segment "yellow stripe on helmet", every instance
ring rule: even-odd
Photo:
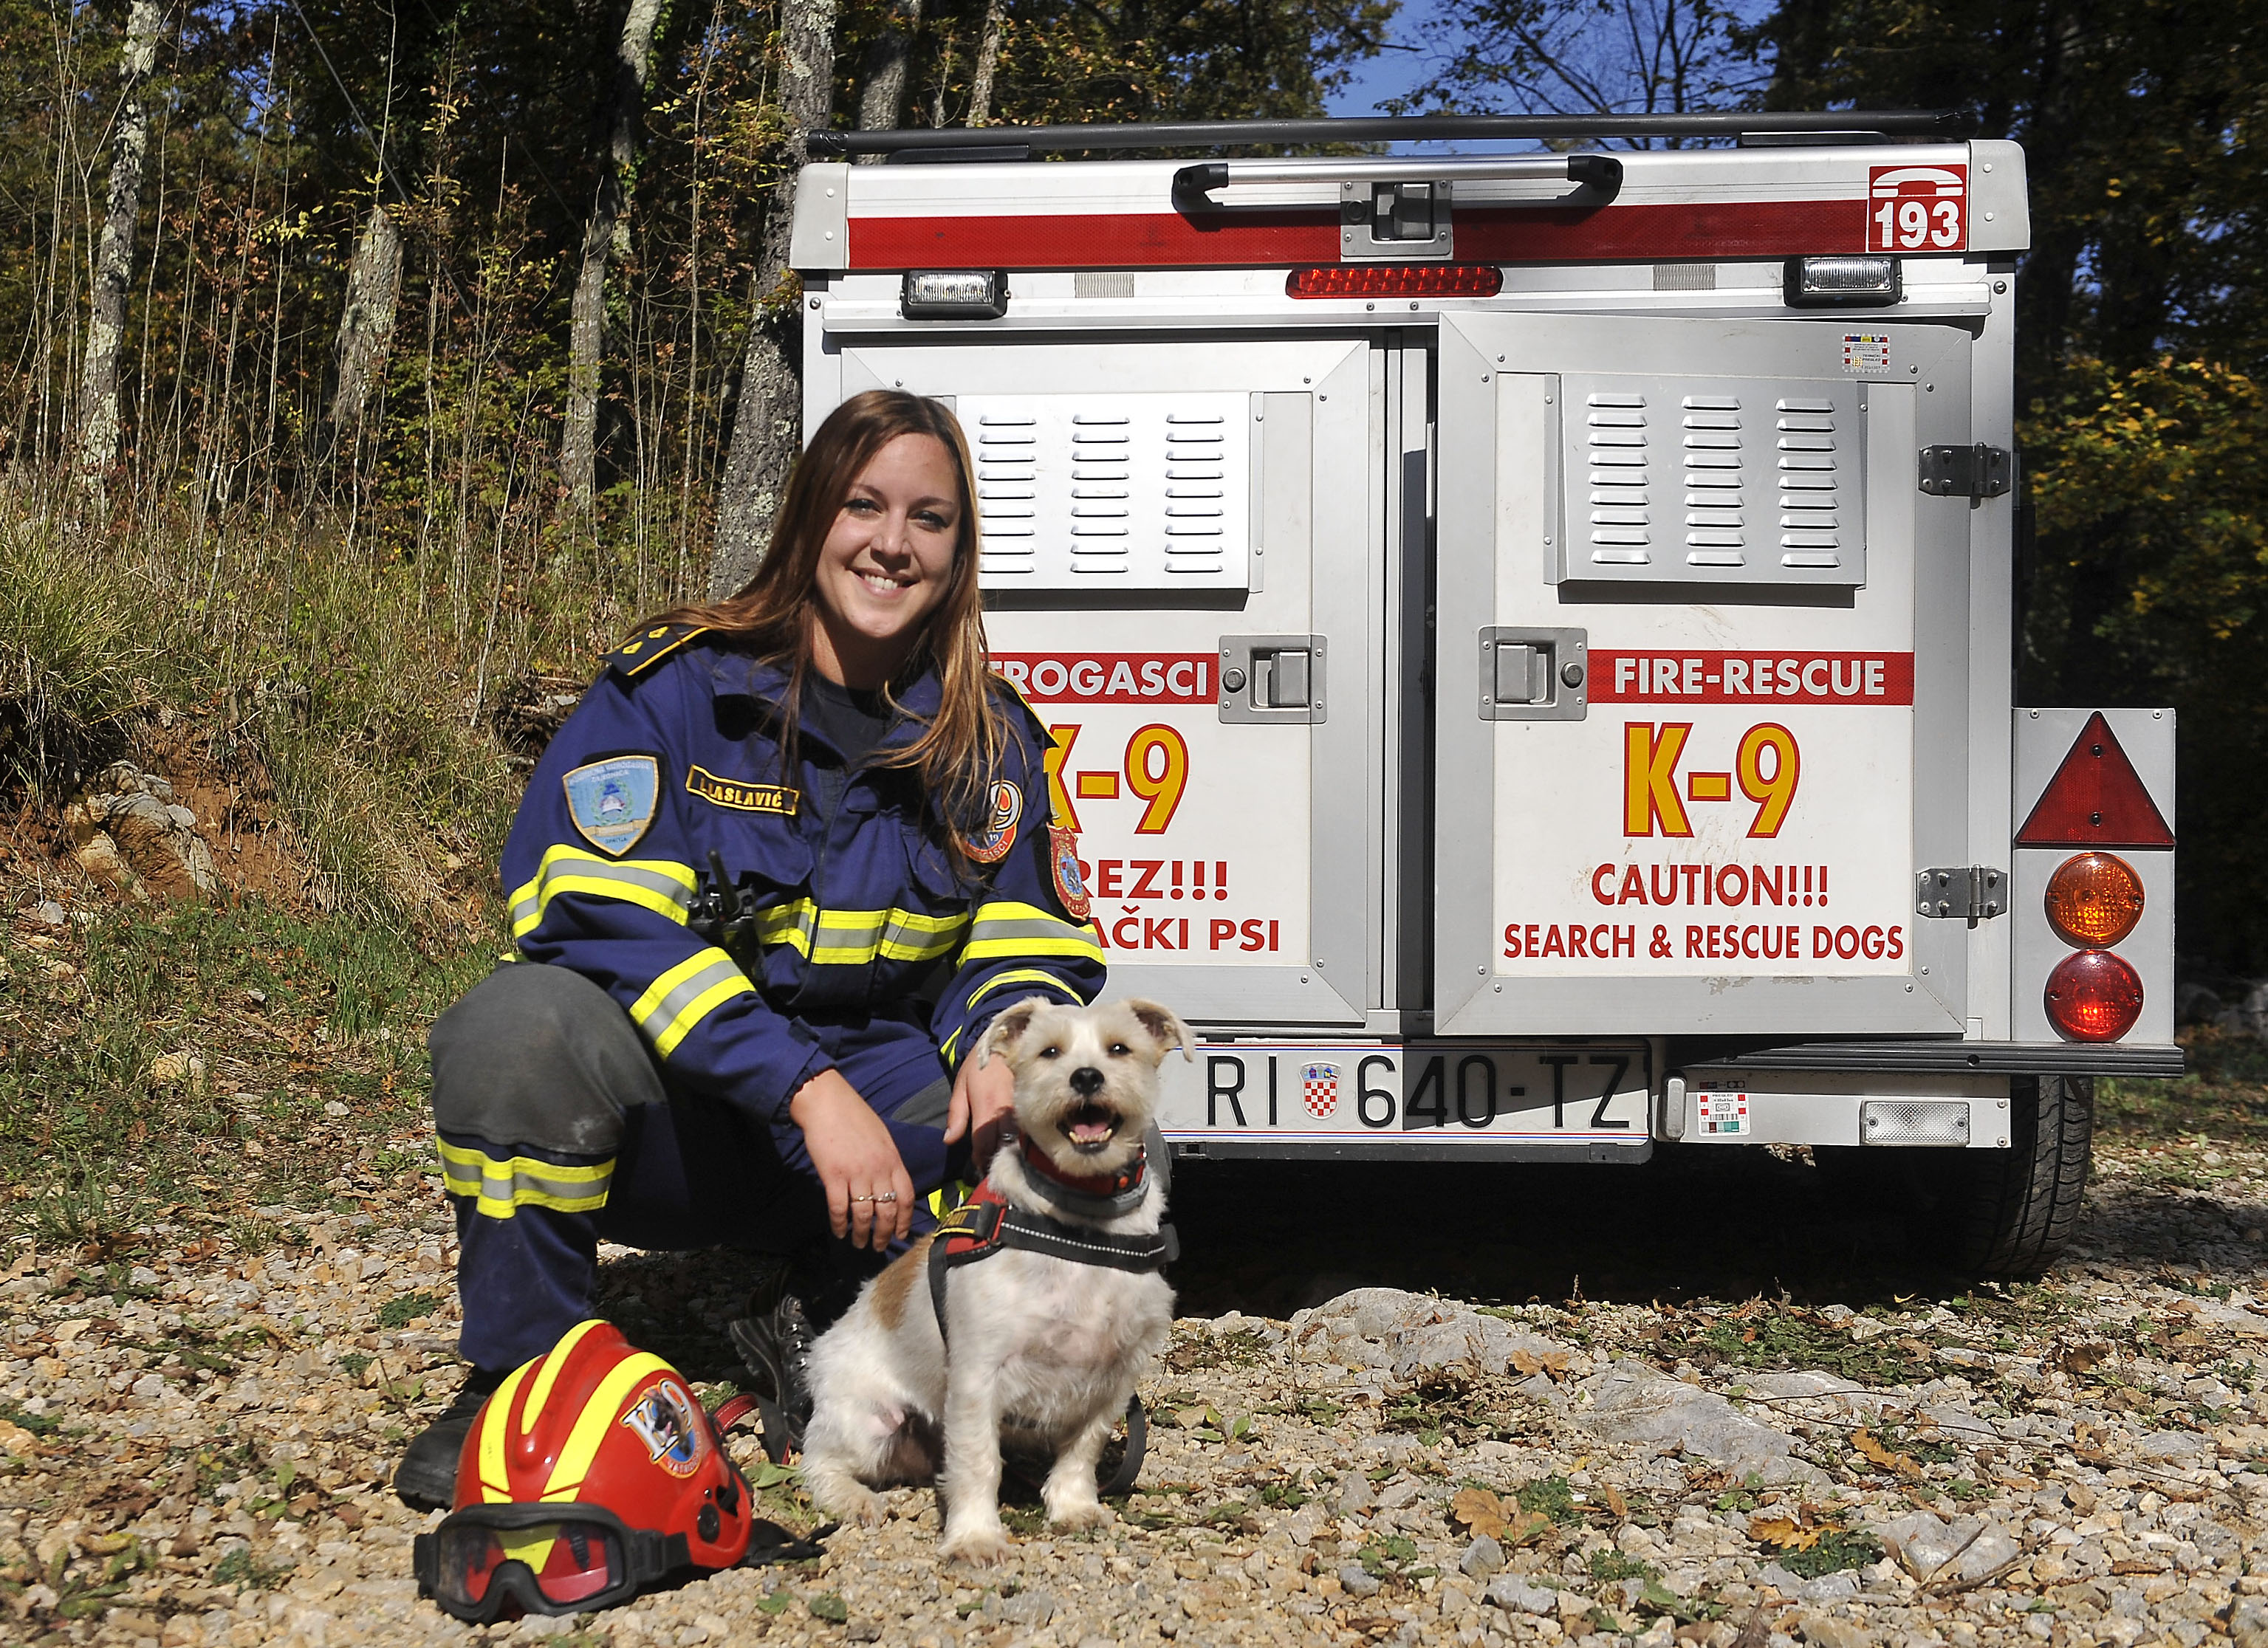
[[[592,1330],[605,1325],[600,1319],[585,1320],[569,1331],[542,1359],[521,1412],[519,1429],[523,1436],[530,1433],[576,1345]]]
[[[516,1392],[534,1365],[532,1361],[512,1372],[488,1401],[475,1421],[479,1434],[478,1454],[482,1500],[488,1503],[507,1503],[512,1497],[505,1453],[506,1420]]]
[[[572,1498],[582,1484],[600,1446],[616,1420],[630,1388],[651,1373],[672,1372],[669,1364],[650,1352],[630,1356],[612,1369],[583,1406],[541,1497],[545,1502]]]

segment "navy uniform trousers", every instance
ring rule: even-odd
[[[674,1085],[622,1008],[599,985],[563,966],[522,961],[504,965],[438,1019],[430,1034],[435,1121],[459,1237],[463,1357],[482,1371],[504,1372],[548,1351],[566,1330],[589,1316],[599,1240],[664,1251],[725,1246],[788,1257],[827,1241],[825,1196],[799,1130]],[[880,1048],[894,1068],[861,1071],[857,1036],[829,1034],[835,1064],[885,1120],[916,1188],[915,1234],[935,1226],[924,1198],[948,1178],[943,1136],[952,1087],[940,1059],[932,1070],[906,1064],[902,1039]],[[833,1243],[832,1268],[873,1269],[883,1261]]]

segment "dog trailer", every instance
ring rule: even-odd
[[[1179,1155],[1644,1160],[1655,1150],[1793,1144],[1860,1173],[1894,1166],[1955,1198],[1965,1262],[1992,1273],[2036,1269],[2061,1244],[2084,1180],[2094,1075],[2178,1073],[2172,1029],[2173,712],[2014,704],[2013,667],[2022,478],[2013,429],[2012,283],[2029,236],[2023,151],[2013,143],[1946,138],[1937,116],[1842,114],[1567,120],[1370,121],[817,134],[796,195],[806,428],[859,390],[902,386],[952,403],[976,457],[983,581],[994,657],[1052,729],[1051,809],[1071,826],[1115,989],[1170,1002],[1204,1034],[1197,1062],[1168,1065],[1164,1129]],[[1535,153],[1248,158],[1244,151],[1411,137],[1546,137]],[[1724,147],[1567,149],[1569,141],[1670,135],[1728,139]]]

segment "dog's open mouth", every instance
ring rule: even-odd
[[[1122,1120],[1116,1111],[1101,1103],[1090,1101],[1068,1115],[1060,1124],[1061,1129],[1074,1149],[1083,1153],[1094,1153],[1105,1148],[1115,1136]]]

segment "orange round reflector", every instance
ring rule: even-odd
[[[2065,861],[2051,876],[2044,894],[2045,911],[2051,926],[2063,939],[2075,945],[2100,947],[2117,944],[2133,930],[2142,912],[2146,897],[2139,873],[2123,859],[2108,852],[2080,853]]]
[[[2097,1042],[2115,1041],[2127,1034],[2136,1023],[2144,1001],[2143,984],[2134,969],[2121,958],[2106,951],[2084,950],[2066,957],[2051,972],[2045,989],[2044,1004],[2047,1016],[2063,1035],[2073,1041]]]

